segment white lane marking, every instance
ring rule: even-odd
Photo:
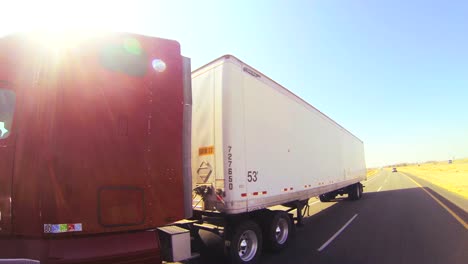
[[[376,179],[377,176],[374,176],[374,177],[365,181],[367,183],[371,182]]]
[[[380,175],[376,175],[378,176],[375,176],[368,180],[366,180],[366,183],[369,183],[378,178]]]
[[[382,186],[380,186],[380,188],[376,191],[379,192],[382,188]]]
[[[380,171],[378,172],[373,176],[372,177],[372,178],[366,180],[365,182],[367,183],[372,181],[376,179],[376,178],[380,178],[383,174],[380,173]]]
[[[339,230],[327,241],[318,249],[318,251],[322,251],[324,249],[346,228],[358,215],[359,214],[356,214]]]
[[[368,184],[372,182],[376,179],[382,177],[383,173],[378,175],[374,176],[370,179],[365,181],[364,180],[365,184]],[[384,177],[383,175],[384,178],[385,177],[385,182],[388,178],[386,174]]]

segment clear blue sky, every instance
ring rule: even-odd
[[[432,0],[368,0],[252,1],[86,1],[7,1],[1,0],[0,35],[37,28],[89,27],[139,33],[179,40],[184,55],[192,58],[192,69],[196,68],[224,54],[233,54],[251,65],[300,96],[341,124],[364,141],[368,167],[396,163],[468,157],[468,1]]]

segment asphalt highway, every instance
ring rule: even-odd
[[[398,172],[393,173],[382,169],[378,174],[363,184],[365,185],[363,197],[357,201],[349,201],[346,196],[338,197],[334,202],[322,203],[315,199],[310,199],[310,215],[304,219],[304,226],[297,228],[295,235],[287,248],[278,253],[263,252],[261,262],[266,264],[293,263],[305,263],[310,264],[321,263],[374,264],[379,263],[400,264],[413,263],[436,264],[464,264],[468,263],[468,215],[466,210],[468,201],[445,192],[413,176]],[[197,263],[224,263],[222,252],[222,241],[214,235],[202,234],[206,247]]]

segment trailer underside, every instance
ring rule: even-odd
[[[194,210],[193,218],[189,220],[183,220],[174,224],[188,231],[192,239],[192,250],[198,250],[202,241],[200,237],[200,230],[208,231],[218,236],[224,240],[224,252],[227,258],[231,259],[235,263],[254,263],[259,259],[262,249],[273,251],[280,251],[288,245],[290,238],[295,232],[297,226],[299,227],[303,225],[303,220],[309,211],[309,198],[291,201],[281,204],[289,209],[283,210],[278,210],[272,207],[259,209],[258,210],[236,214],[229,214],[217,211],[206,211]],[[321,194],[330,199],[326,201],[330,201],[332,196],[347,194],[350,200],[357,200],[362,197],[363,185],[359,182]],[[161,245],[162,249],[168,245]]]

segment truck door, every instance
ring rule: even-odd
[[[13,123],[13,118],[15,110],[16,96],[14,91],[7,89],[9,85],[7,82],[0,80],[0,235],[11,233],[11,203],[13,171],[15,150],[15,137]]]

